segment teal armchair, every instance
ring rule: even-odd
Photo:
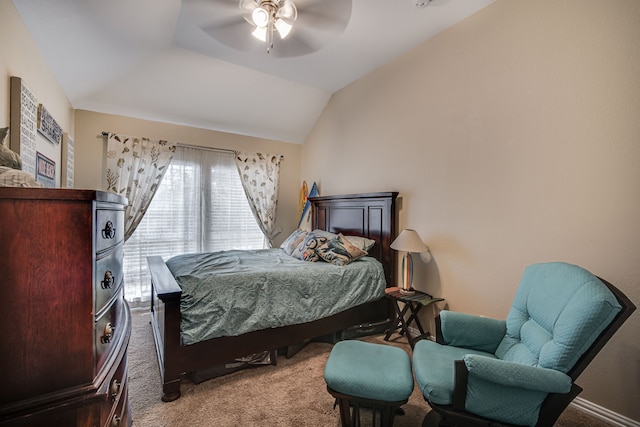
[[[635,309],[630,300],[615,287],[580,267],[565,263],[554,262],[530,265],[526,267],[506,321],[442,310],[437,323],[436,341],[422,340],[416,343],[413,353],[413,368],[415,377],[425,399],[432,408],[425,420],[426,425],[472,425],[551,426],[570,402],[583,390],[574,381],[610,338]]]

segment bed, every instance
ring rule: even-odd
[[[312,321],[265,328],[239,334],[218,336],[184,345],[181,333],[181,301],[183,297],[183,290],[178,284],[170,269],[161,257],[149,257],[148,262],[152,281],[151,321],[162,382],[162,400],[166,402],[180,398],[180,387],[183,374],[209,369],[249,355],[265,351],[275,351],[298,345],[308,340],[330,335],[341,337],[341,331],[350,331],[389,320],[392,313],[388,300],[381,298],[348,308]],[[382,266],[386,286],[392,286],[395,281],[396,255],[389,247],[396,235],[397,227],[396,202],[397,192],[372,193],[315,197],[310,199],[312,206],[312,228],[330,232],[361,236],[376,241],[367,256],[376,259]]]

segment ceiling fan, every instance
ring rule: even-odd
[[[259,40],[267,43],[267,54],[273,47],[273,35],[277,32],[281,39],[285,39],[290,32],[294,23],[297,18],[297,8],[292,0],[240,0],[240,8],[247,11],[244,17],[248,23],[256,27],[251,34]]]
[[[202,7],[206,1],[206,18],[202,16],[203,10],[199,9],[201,20],[200,28],[212,38],[236,50],[247,51],[266,44],[266,51],[273,57],[291,57],[300,56],[314,52],[331,42],[332,38],[344,31],[351,17],[352,0],[183,0],[184,7],[197,3]]]

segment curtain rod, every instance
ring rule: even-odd
[[[206,147],[187,144],[181,143],[176,143],[177,146],[185,147],[186,148],[199,149],[213,151],[226,152],[235,153],[235,150],[210,147]],[[110,132],[102,131],[102,136],[104,137],[108,137],[109,133]]]

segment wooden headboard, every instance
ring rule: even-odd
[[[379,192],[371,193],[329,196],[322,196],[309,198],[312,204],[313,228],[321,229],[335,233],[342,233],[346,235],[357,235],[369,238],[376,242],[368,254],[383,263],[387,286],[395,286],[396,279],[396,253],[389,246],[397,234],[396,198],[399,192]]]

